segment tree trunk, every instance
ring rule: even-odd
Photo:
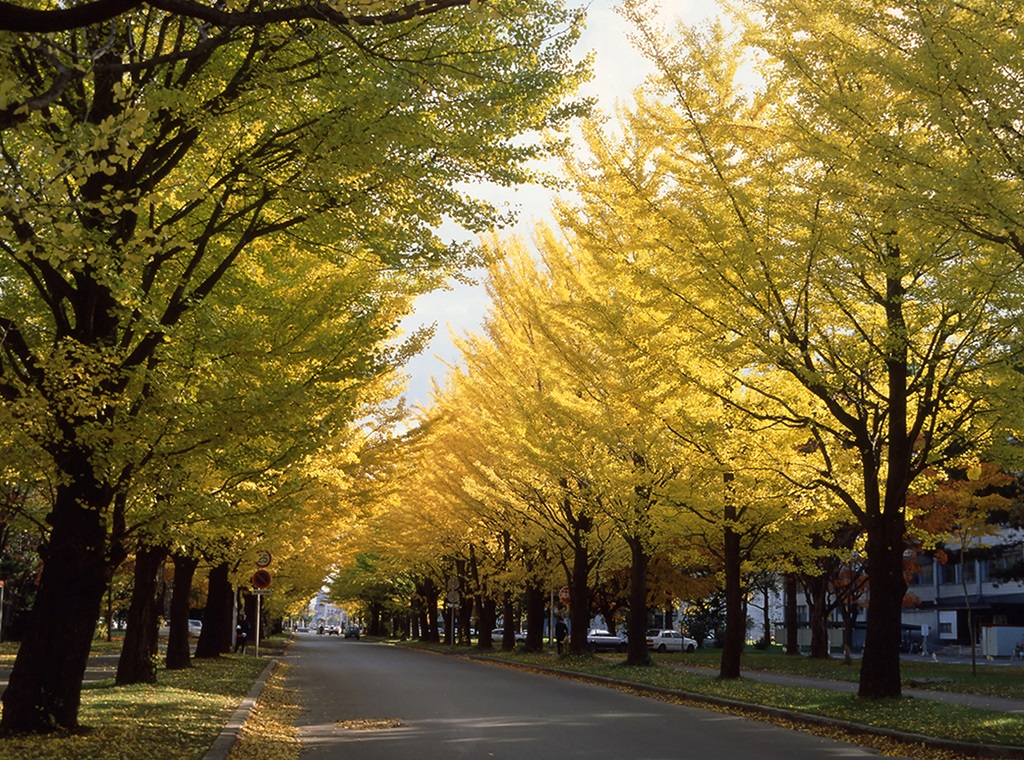
[[[423,641],[438,643],[440,639],[438,631],[439,627],[438,611],[439,589],[430,577],[424,579],[420,585],[420,593],[423,599],[426,626],[422,633]]]
[[[188,625],[193,577],[199,560],[188,555],[175,554],[173,558],[174,566],[174,577],[172,589],[169,632],[165,663],[168,670],[184,669],[192,666]]]
[[[478,642],[478,648],[485,650],[493,650],[492,629],[495,627],[497,618],[497,606],[496,601],[490,598],[478,595],[477,599],[478,607],[478,618],[477,622]]]
[[[830,658],[830,647],[828,637],[828,621],[829,607],[827,599],[828,587],[828,575],[821,575],[813,577],[804,575],[804,582],[805,591],[809,605],[811,635],[810,658],[826,659]]]
[[[900,640],[902,616],[902,603],[906,590],[906,583],[903,573],[904,533],[902,520],[879,518],[868,522],[867,545],[868,571],[870,586],[867,612],[865,648],[861,663],[859,696],[866,699],[897,698],[901,696],[900,653]]]
[[[574,556],[570,582],[570,599],[569,603],[570,633],[569,654],[581,654],[587,651],[587,635],[590,617],[588,585],[589,571],[589,553],[583,535],[578,532],[575,536]]]
[[[899,698],[901,693],[900,644],[901,640],[902,604],[907,585],[903,572],[906,521],[905,510],[907,488],[912,478],[911,463],[916,442],[908,432],[908,384],[910,362],[906,336],[908,332],[902,309],[906,295],[900,273],[904,267],[899,246],[885,246],[883,254],[892,261],[887,267],[885,304],[888,333],[886,362],[889,406],[888,414],[889,422],[884,493],[878,491],[876,478],[879,470],[875,454],[864,433],[859,434],[866,502],[860,522],[866,533],[866,552],[870,587],[868,604],[865,646],[860,673],[859,696],[866,699]]]
[[[642,540],[635,538],[627,539],[631,555],[629,606],[627,629],[627,663],[631,665],[643,665],[650,664],[651,660],[646,643],[647,601],[648,588],[647,579],[650,555],[645,551]]]
[[[503,633],[503,637],[501,645],[503,651],[512,651],[515,647],[516,641],[515,639],[516,627],[514,620],[515,609],[511,592],[505,590],[502,596],[502,617],[504,622]]]
[[[544,645],[545,607],[546,595],[544,590],[538,586],[536,581],[530,581],[525,589],[526,625],[526,642],[525,647],[526,651],[535,652],[543,651]]]
[[[158,580],[163,574],[164,564],[168,553],[165,546],[140,546],[136,552],[133,590],[128,614],[127,629],[118,664],[115,680],[117,685],[127,685],[137,683],[156,683],[156,656],[158,652],[158,638],[161,606],[158,599]]]
[[[741,535],[731,529],[729,521],[735,519],[735,507],[727,504],[725,511],[727,525],[724,538],[724,553],[726,621],[719,677],[723,679],[740,678],[741,660],[745,643],[746,625],[741,576]]]
[[[221,562],[211,568],[209,573],[207,603],[203,618],[204,623],[196,648],[194,656],[201,659],[214,658],[231,651],[234,643],[234,597],[229,578],[230,570],[228,562]]]
[[[799,645],[797,611],[798,578],[796,574],[787,574],[785,581],[785,628],[786,632],[785,655],[800,655]]]
[[[39,552],[44,564],[34,604],[28,617],[26,629],[3,698],[2,729],[11,732],[48,732],[58,728],[72,729],[77,727],[81,687],[104,595],[114,569],[125,557],[119,545],[112,542],[108,552],[105,514],[114,497],[99,484],[85,475],[57,487],[56,498],[49,520],[52,526],[49,543]],[[91,472],[91,466],[85,463],[82,470]]]

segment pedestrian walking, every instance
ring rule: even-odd
[[[236,630],[236,640],[234,650],[235,654],[241,649],[242,654],[245,654],[248,636],[250,631],[250,627],[248,622],[244,613],[240,613]]]
[[[555,627],[555,634],[558,654],[562,654],[567,648],[568,628],[562,617],[560,615]]]

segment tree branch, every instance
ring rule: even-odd
[[[228,11],[205,5],[197,0],[94,0],[73,7],[48,10],[24,8],[15,3],[0,0],[0,30],[27,33],[46,33],[67,31],[105,22],[131,10],[146,6],[179,16],[191,18],[224,28],[256,27],[276,23],[303,20],[325,21],[338,26],[380,26],[400,23],[455,7],[470,5],[471,0],[419,0],[380,14],[371,15],[363,14],[350,15],[338,11],[329,4],[319,2],[307,3],[261,11]]]

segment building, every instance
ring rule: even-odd
[[[917,557],[918,572],[912,576],[908,590],[908,604],[903,616],[905,625],[919,626],[928,652],[954,646],[970,649],[971,635],[968,619],[969,609],[976,630],[975,641],[981,647],[981,655],[1006,656],[1014,654],[1016,644],[1024,638],[1024,530],[1005,530],[964,551],[956,547],[947,547],[941,555],[931,553]]]

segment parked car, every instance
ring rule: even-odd
[[[354,626],[350,626],[346,628],[344,635],[344,639],[353,638],[358,640],[360,637],[360,631],[358,627]]]
[[[609,651],[615,651],[622,652],[626,650],[627,644],[626,640],[622,637],[606,630],[596,629],[591,629],[587,635],[587,647],[590,652]]]
[[[296,631],[300,633],[308,633],[310,629],[309,628],[308,626],[300,626],[296,628]]]
[[[340,626],[329,626],[327,630],[327,635],[341,635],[341,630]]]
[[[660,652],[694,652],[697,647],[697,642],[693,639],[687,637],[676,631],[670,630],[652,629],[647,631],[646,642],[648,649],[656,650]]]
[[[499,641],[503,640],[504,634],[504,628],[494,628],[491,633],[493,641]],[[515,642],[526,642],[526,632],[515,632],[514,637]]]
[[[188,622],[188,629],[189,635],[193,637],[197,637],[201,634],[203,623],[199,620],[193,620],[189,619]]]

